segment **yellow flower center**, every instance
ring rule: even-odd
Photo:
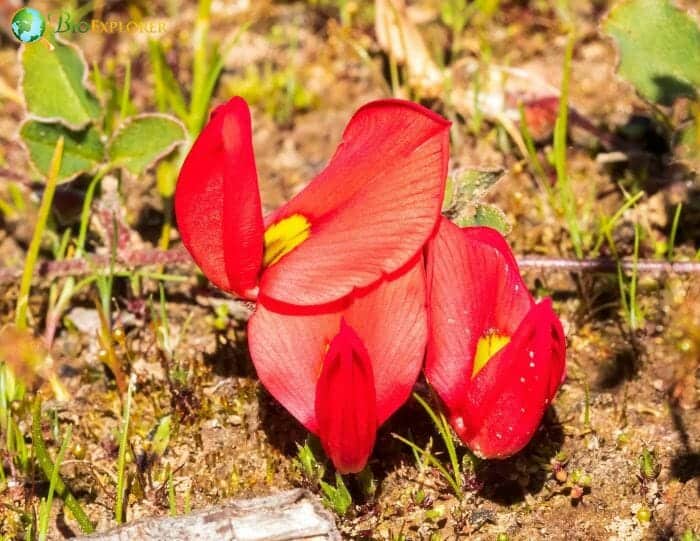
[[[473,366],[472,378],[474,378],[478,373],[489,361],[497,353],[510,342],[510,337],[496,332],[490,332],[479,339],[477,344],[476,353]]]
[[[264,234],[264,247],[263,264],[266,268],[276,263],[284,256],[290,252],[307,239],[311,233],[311,224],[305,217],[300,214],[294,214],[268,227]]]

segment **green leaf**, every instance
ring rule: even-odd
[[[457,224],[461,226],[486,226],[497,230],[505,235],[509,233],[510,229],[510,225],[504,213],[497,206],[482,204],[476,206],[473,215],[457,220]]]
[[[340,474],[336,472],[335,477],[336,484],[335,487],[321,480],[320,484],[326,504],[334,510],[339,515],[345,515],[352,504],[352,498]]]
[[[160,158],[168,154],[178,145],[185,142],[187,136],[184,126],[175,118],[161,114],[144,114],[128,119],[125,123],[117,132],[110,143],[108,151],[109,159],[113,165],[123,167],[132,173],[137,175],[141,173]]]
[[[172,425],[172,415],[164,415],[159,421],[157,425],[149,436],[151,443],[151,451],[158,456],[162,456],[166,451],[170,441]]]
[[[467,198],[472,201],[481,199],[493,185],[495,185],[502,177],[504,173],[503,169],[498,168],[496,169],[470,169],[462,171],[457,177],[455,181],[461,196]]]
[[[466,0],[443,0],[440,5],[440,17],[444,24],[457,31],[463,30],[469,18],[470,11]]]
[[[98,101],[85,87],[87,69],[80,50],[75,46],[58,41],[52,43],[52,50],[44,39],[36,42],[23,45],[20,50],[21,62],[23,70],[21,85],[28,111],[35,118],[45,121],[58,121],[75,130],[81,129],[100,116],[100,107]]]
[[[614,39],[619,50],[619,74],[635,86],[640,95],[653,102],[668,105],[681,96],[695,97],[700,86],[700,30],[694,20],[687,14],[673,6],[669,0],[623,0],[612,9],[603,24],[603,30]]]
[[[297,443],[298,454],[297,452],[297,459],[307,480],[314,482],[320,481],[326,471],[323,465],[319,463],[312,448],[313,439],[308,436],[303,446],[302,446]]]
[[[27,121],[21,127],[20,134],[29,152],[32,163],[41,174],[47,176],[53,152],[59,137],[63,136],[65,141],[63,156],[59,173],[59,183],[65,183],[80,174],[92,171],[104,161],[104,147],[101,141],[99,132],[93,127],[80,131],[73,131],[59,124],[51,124],[35,121]]]
[[[504,173],[504,169],[465,169],[457,172],[447,180],[443,207],[446,217],[458,223],[464,216],[473,215],[475,206],[502,177]]]

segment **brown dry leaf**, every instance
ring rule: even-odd
[[[0,329],[0,362],[4,362],[10,367],[17,379],[23,382],[30,388],[34,386],[39,378],[45,379],[47,352],[43,344],[28,331],[19,329],[13,325],[8,325]]]
[[[398,63],[405,65],[408,73],[408,81],[410,86],[418,90],[426,97],[437,97],[442,90],[444,77],[441,71],[431,57],[420,33],[416,27],[406,14],[406,6],[403,0],[375,0],[375,31],[380,47]]]
[[[471,58],[464,58],[452,67],[453,85],[450,97],[450,102],[460,114],[466,117],[479,114],[492,121],[500,122],[508,132],[520,149],[521,153],[526,156],[525,143],[518,127],[522,109],[529,133],[535,141],[540,142],[550,138],[559,112],[559,89],[547,81],[553,78],[554,74],[547,75],[544,67],[534,64],[517,67],[494,65],[483,66]],[[618,148],[622,143],[612,135],[598,128],[586,117],[570,106],[569,111],[570,124],[585,131],[597,138],[608,148]]]
[[[5,363],[10,369],[16,378],[30,388],[35,388],[44,382],[48,382],[57,401],[67,401],[69,396],[66,390],[59,380],[55,371],[53,359],[41,340],[35,337],[30,331],[19,329],[11,324],[0,329],[0,363]]]
[[[558,105],[559,90],[534,71],[526,69],[495,65],[481,66],[473,59],[467,58],[456,63],[453,67],[453,90],[450,97],[452,103],[460,114],[467,116],[474,115],[477,111],[488,119],[518,123],[520,118],[519,106],[522,104],[531,133],[536,140],[547,136],[551,133]]]

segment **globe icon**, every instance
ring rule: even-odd
[[[14,35],[18,40],[24,43],[30,43],[36,41],[42,37],[46,28],[45,20],[39,11],[33,8],[27,7],[18,10],[14,15],[11,22],[11,28]]]

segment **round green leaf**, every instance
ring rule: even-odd
[[[123,167],[133,174],[140,174],[162,157],[168,154],[178,145],[186,141],[186,131],[183,125],[176,119],[167,115],[157,114],[145,114],[128,119],[121,129],[114,136],[109,146],[108,155],[112,165]]]
[[[93,127],[80,131],[73,131],[59,124],[51,124],[34,121],[28,121],[23,124],[20,130],[20,134],[29,152],[32,163],[42,175],[47,176],[53,152],[59,137],[64,136],[64,151],[59,174],[59,183],[67,182],[80,174],[92,171],[104,161],[104,147],[101,141],[99,132]]]
[[[603,30],[615,40],[619,50],[619,74],[633,84],[639,93],[650,101],[668,105],[680,96],[696,97],[700,82],[700,30],[694,20],[687,14],[676,8],[667,0],[623,0],[612,9],[603,24]]]
[[[98,101],[85,87],[87,69],[81,53],[75,46],[58,41],[41,40],[23,45],[20,50],[21,62],[23,70],[21,85],[28,111],[33,117],[43,121],[60,122],[73,129],[81,129],[99,116],[100,108]]]

